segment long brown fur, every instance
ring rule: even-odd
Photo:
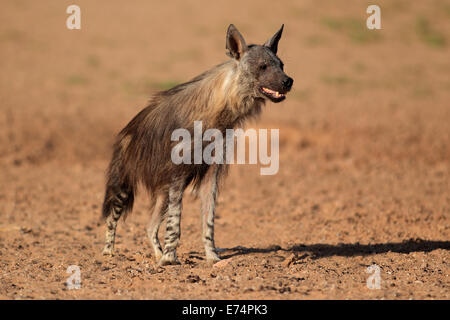
[[[246,119],[258,115],[267,98],[261,90],[261,85],[285,93],[290,90],[293,80],[282,71],[283,66],[276,54],[277,47],[283,27],[263,46],[247,46],[243,38],[234,26],[230,25],[227,34],[227,48],[232,59],[219,65],[187,82],[168,90],[156,93],[151,99],[148,106],[136,115],[119,134],[113,148],[113,156],[107,171],[106,189],[102,212],[103,217],[107,219],[107,239],[104,254],[112,254],[117,220],[132,210],[138,185],[142,184],[154,199],[160,199],[149,230],[149,235],[154,246],[155,254],[162,256],[161,247],[157,238],[157,232],[162,219],[169,217],[166,235],[166,247],[170,248],[169,252],[164,252],[164,258],[171,263],[176,259],[175,251],[180,233],[179,223],[181,211],[181,200],[184,189],[190,184],[197,191],[208,176],[208,195],[203,195],[205,216],[204,223],[204,241],[208,257],[217,261],[213,239],[214,204],[216,200],[218,178],[226,173],[226,165],[211,166],[205,163],[197,164],[173,164],[170,154],[178,141],[171,141],[172,133],[178,129],[187,129],[193,137],[194,121],[202,121],[202,131],[209,129],[218,129],[225,137],[226,129],[234,129],[243,125]],[[284,100],[284,94],[282,98],[267,97],[275,102]],[[268,64],[264,70],[259,65]],[[213,166],[215,171],[207,174]],[[209,142],[202,142],[204,147]]]
[[[210,165],[204,164],[184,164],[176,165],[171,160],[171,151],[177,142],[171,141],[172,132],[177,129],[182,128],[189,130],[193,134],[193,127],[194,121],[203,121],[203,130],[215,128],[225,133],[225,129],[232,129],[241,124],[249,117],[258,115],[265,100],[261,98],[250,98],[240,88],[235,60],[230,60],[188,82],[158,93],[152,99],[149,105],[134,117],[130,122],[119,134],[114,147],[113,157],[107,172],[107,190],[103,210],[103,216],[107,217],[113,204],[117,192],[114,188],[120,186],[121,191],[128,193],[129,198],[122,215],[132,210],[133,200],[138,184],[142,183],[153,196],[157,190],[167,189],[173,178],[187,179],[196,189],[200,184]]]

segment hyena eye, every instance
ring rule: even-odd
[[[266,70],[267,68],[267,64],[263,63],[265,64],[262,64],[259,66],[260,70]]]

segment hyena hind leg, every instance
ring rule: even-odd
[[[130,195],[124,192],[118,192],[113,198],[109,200],[105,200],[104,207],[104,213],[107,215],[106,220],[107,231],[106,229],[105,245],[103,251],[103,255],[114,255],[114,248],[116,232],[117,224],[120,217],[126,207],[132,199],[130,199]]]
[[[147,233],[155,254],[155,260],[159,261],[162,256],[162,248],[158,236],[159,229],[161,224],[167,215],[168,207],[168,193],[163,193],[165,194],[158,195],[154,206],[149,224],[147,228]]]
[[[183,181],[181,182],[177,182],[172,184],[169,189],[168,206],[166,228],[164,243],[164,247],[163,254],[158,264],[160,266],[167,265],[180,264],[177,258],[176,251],[180,238],[180,232],[181,234],[180,225],[182,205],[182,197],[184,190],[185,186],[185,182]]]

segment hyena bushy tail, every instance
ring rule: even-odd
[[[130,178],[126,173],[124,169],[122,151],[120,148],[116,148],[107,172],[107,179],[105,195],[102,211],[102,215],[106,220],[107,228],[105,246],[103,252],[104,255],[112,255],[114,247],[117,223],[121,215],[125,215],[132,210],[134,201],[135,191],[135,187]]]

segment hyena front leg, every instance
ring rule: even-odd
[[[218,177],[221,168],[217,164],[209,169],[205,177],[200,191],[201,197],[202,234],[202,238],[204,245],[207,261],[213,263],[221,260],[220,259],[216,251],[214,240],[214,221],[216,200],[218,191]]]
[[[156,202],[153,210],[150,222],[147,229],[148,236],[153,247],[154,252],[156,261],[159,261],[162,256],[162,249],[158,238],[158,234],[160,226],[164,219],[167,215],[168,209],[168,193],[164,193],[157,196]]]
[[[159,266],[165,265],[176,264],[180,264],[177,258],[176,253],[176,249],[178,245],[180,237],[181,232],[180,227],[181,213],[182,207],[182,196],[184,191],[185,185],[184,181],[180,182],[179,181],[174,183],[169,187],[168,204],[167,220],[166,225],[166,230],[164,242],[164,247],[163,254],[158,264]]]

